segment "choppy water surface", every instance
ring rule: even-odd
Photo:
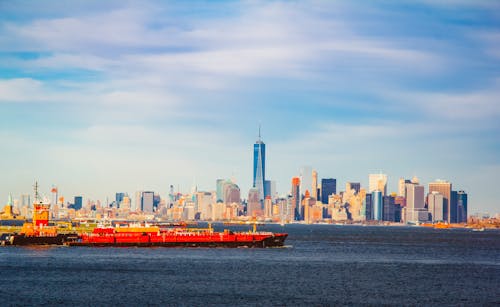
[[[200,305],[357,305],[361,304],[424,305],[500,305],[500,231],[440,230],[412,227],[377,227],[314,225],[269,225],[260,229],[288,232],[287,247],[271,249],[97,248],[42,247],[36,248],[0,247],[0,305]]]

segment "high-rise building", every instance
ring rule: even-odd
[[[143,193],[142,191],[141,204],[141,211],[143,211],[145,213],[153,213],[154,201],[154,192],[150,191],[144,191]]]
[[[276,182],[275,180],[271,180],[270,183],[270,195],[273,202],[275,202],[276,201],[278,197],[276,189]]]
[[[428,220],[428,213],[425,207],[425,199],[424,186],[419,185],[411,183],[406,185],[406,213],[407,215],[405,221],[413,223],[419,222],[423,222]]]
[[[127,197],[127,194],[122,192],[118,193],[116,193],[115,198],[116,203],[118,208],[120,208],[120,205],[123,200],[126,195]]]
[[[433,191],[429,193],[427,197],[428,209],[430,216],[431,221],[435,222],[439,221],[443,221],[443,210],[444,198],[442,194],[436,191]]]
[[[300,170],[300,190],[302,195],[306,195],[305,194],[306,191],[310,191],[312,187],[312,167],[310,166],[302,166]]]
[[[346,182],[346,192],[353,190],[354,190],[354,194],[358,194],[359,193],[361,188],[361,184],[358,182]]]
[[[321,179],[321,202],[324,204],[328,204],[328,199],[330,195],[335,194],[336,194],[336,179],[332,178]]]
[[[262,216],[263,214],[262,206],[261,202],[259,198],[260,193],[258,189],[256,188],[251,188],[249,191],[248,197],[247,210],[247,216],[251,217],[255,217]]]
[[[467,207],[467,195],[468,194],[463,191],[459,191],[457,194],[457,222],[460,223],[467,223],[468,210]]]
[[[217,197],[210,192],[197,192],[196,199],[197,204],[198,212],[200,212],[200,219],[203,220],[207,220],[211,219],[212,214],[211,213],[211,206],[215,201],[213,199]]]
[[[20,198],[21,200],[20,204],[21,208],[25,207],[27,208],[31,206],[31,196],[28,194],[21,194]]]
[[[224,196],[223,200],[225,204],[237,203],[239,204],[241,200],[240,195],[240,188],[235,184],[231,182],[228,182],[228,183],[224,185]]]
[[[449,212],[450,212],[449,216],[450,218],[449,222],[452,223],[457,223],[458,219],[458,212],[457,208],[458,204],[458,195],[457,191],[453,191],[451,192],[450,203]]]
[[[318,174],[316,170],[313,170],[312,173],[312,183],[311,192],[311,196],[314,200],[318,200]]]
[[[382,192],[382,196],[388,195],[387,194],[387,184],[388,178],[386,174],[369,174],[369,188],[368,192],[370,193],[377,190]]]
[[[373,216],[372,199],[372,194],[366,194],[365,199],[364,205],[365,213],[365,219],[368,220],[373,220]]]
[[[259,193],[259,201],[263,202],[265,195],[264,196],[265,189],[264,191],[265,175],[265,144],[261,139],[260,126],[259,128],[259,134],[258,139],[254,145],[253,169],[253,187],[257,189]]]
[[[429,193],[432,193],[434,191],[441,193],[443,196],[443,220],[447,222],[451,222],[450,215],[450,205],[451,197],[452,185],[450,182],[442,180],[437,180],[434,182],[429,183]]]
[[[217,179],[216,182],[216,201],[219,202],[223,202],[224,193],[223,190],[224,183],[227,181],[224,179]]]
[[[293,211],[294,213],[294,219],[297,220],[301,220],[301,206],[300,201],[301,203],[300,186],[300,178],[298,177],[293,177],[292,180],[291,198]]]
[[[74,204],[73,208],[76,210],[78,210],[82,209],[83,201],[83,200],[82,196],[75,196],[74,199]]]
[[[132,211],[141,211],[142,209],[142,191],[136,191],[135,196],[135,200],[132,209]]]
[[[383,196],[381,191],[376,190],[371,193],[372,197],[371,201],[372,201],[373,220],[378,220],[378,221],[382,220],[383,206],[383,200],[382,198]]]
[[[395,198],[392,196],[384,196],[383,199],[383,212],[382,217],[383,215],[383,221],[386,221],[395,222]]]
[[[405,197],[406,197],[406,184],[411,183],[411,180],[403,179],[405,178],[400,178],[398,182],[398,196]]]
[[[268,198],[267,197],[272,195],[271,190],[271,181],[269,180],[265,180],[264,183],[264,198]]]

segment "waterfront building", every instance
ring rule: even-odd
[[[411,183],[411,180],[406,179],[402,178],[400,178],[398,182],[398,196],[405,197],[406,199],[406,184]]]
[[[74,199],[73,209],[78,210],[82,209],[83,204],[83,200],[82,196],[75,196]]]
[[[264,201],[264,217],[267,218],[271,218],[273,217],[273,213],[272,208],[273,210],[272,201],[272,200],[270,196],[267,196],[265,200]]]
[[[211,219],[212,214],[211,211],[211,207],[212,203],[215,203],[214,198],[216,198],[216,193],[199,191],[201,192],[196,192],[196,199],[198,211],[200,214],[200,219],[203,220],[207,220]]]
[[[380,174],[382,173],[378,174],[369,174],[369,188],[368,192],[370,193],[374,191],[378,191],[382,192],[382,196],[388,195],[387,194],[387,184],[388,178],[386,174]]]
[[[240,188],[235,184],[231,182],[227,182],[224,185],[223,189],[224,193],[223,202],[227,204],[236,203],[240,203],[241,201],[240,192]]]
[[[376,190],[371,193],[372,197],[372,205],[373,219],[378,221],[382,220],[383,206],[383,201],[382,199],[383,195],[382,191],[381,191]]]
[[[226,204],[225,204],[221,202],[217,202],[212,205],[212,213],[211,220],[214,221],[218,221],[223,220],[225,219],[226,209]]]
[[[336,194],[336,179],[332,178],[321,179],[321,202],[324,204],[328,204],[328,200],[330,195]]]
[[[141,211],[142,205],[142,191],[136,191],[135,196],[134,205],[133,203],[132,211]]]
[[[312,182],[311,193],[311,197],[315,199],[316,200],[318,200],[318,174],[316,170],[313,170],[312,173]]]
[[[271,181],[269,180],[265,180],[264,183],[264,198],[268,198],[267,197],[272,195],[271,188],[272,188],[271,183]]]
[[[271,180],[270,183],[270,195],[273,202],[274,204],[278,198],[278,196],[276,188],[276,182],[275,180]]]
[[[450,203],[450,211],[449,209],[450,215],[450,223],[457,223],[458,221],[458,208],[457,210],[458,204],[458,195],[457,191],[453,191],[451,192]]]
[[[123,200],[126,195],[127,197],[127,194],[123,192],[120,192],[115,194],[115,201],[118,209],[119,207],[120,209],[120,205]]]
[[[374,218],[373,214],[372,201],[372,194],[368,193],[367,193],[365,197],[364,208],[365,209],[364,211],[365,219],[368,220],[373,220]]]
[[[406,217],[405,221],[412,223],[423,222],[428,220],[428,213],[425,207],[425,199],[424,186],[412,183],[408,183],[406,186]]]
[[[31,196],[28,194],[21,194],[20,197],[21,202],[20,203],[21,208],[26,207],[30,207],[31,205]]]
[[[144,191],[143,193],[142,191],[141,204],[141,211],[145,213],[153,213],[154,201],[154,192],[152,191]]]
[[[253,188],[256,188],[258,192],[258,197],[260,202],[263,202],[264,198],[264,193],[265,171],[265,145],[261,138],[260,127],[259,128],[259,134],[258,139],[254,145],[253,168]]]
[[[258,217],[263,215],[261,202],[259,198],[260,197],[260,193],[258,189],[256,188],[251,188],[249,191],[248,197],[247,208],[247,216],[250,217]]]
[[[216,182],[216,201],[219,202],[223,202],[224,194],[223,188],[225,183],[228,182],[224,179],[217,179]]]
[[[358,194],[359,193],[361,188],[361,184],[358,182],[346,182],[346,192],[353,190],[354,190],[354,194]]]
[[[430,220],[434,222],[441,221],[443,221],[443,215],[444,197],[442,194],[436,191],[433,191],[428,194],[427,198],[429,215],[430,215]]]
[[[301,193],[305,193],[305,191],[310,191],[312,186],[312,167],[310,166],[302,166],[300,170],[300,189]]]
[[[312,212],[311,207],[315,204],[314,200],[310,197],[310,192],[307,190],[306,189],[305,195],[301,203],[303,210],[303,215],[302,213],[303,219],[307,224],[313,223],[312,222]]]
[[[122,211],[128,213],[130,211],[131,207],[131,201],[127,194],[122,199],[120,203],[120,209],[124,210]]]
[[[436,180],[436,181],[429,183],[429,193],[433,192],[434,191],[441,193],[443,196],[443,220],[447,222],[451,222],[450,215],[450,211],[452,185],[450,182],[442,180]]]
[[[300,178],[298,177],[293,177],[292,180],[292,184],[291,195],[292,205],[294,213],[294,219],[296,220],[300,220],[302,219],[301,214],[301,205],[300,200],[301,202],[300,185]]]
[[[460,223],[467,223],[467,218],[468,214],[467,207],[467,195],[468,194],[463,191],[459,191],[457,197],[457,222]]]
[[[395,214],[396,209],[395,206],[395,198],[392,196],[383,196],[383,209],[382,220],[385,221],[395,222],[396,221]]]

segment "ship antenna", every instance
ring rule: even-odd
[[[35,180],[35,185],[32,187],[34,187],[35,201],[36,203],[39,199],[38,184],[37,180],[36,182]]]

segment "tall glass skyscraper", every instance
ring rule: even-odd
[[[328,204],[329,195],[336,194],[336,179],[332,178],[321,179],[321,202],[324,204]]]
[[[260,127],[259,128],[259,137],[254,146],[254,152],[253,175],[253,187],[259,191],[259,199],[262,203],[266,195],[265,194],[264,186],[265,182],[265,143],[261,140]]]
[[[383,208],[382,195],[383,195],[381,191],[376,190],[372,192],[372,207],[373,219],[378,221],[382,220],[383,215]]]

